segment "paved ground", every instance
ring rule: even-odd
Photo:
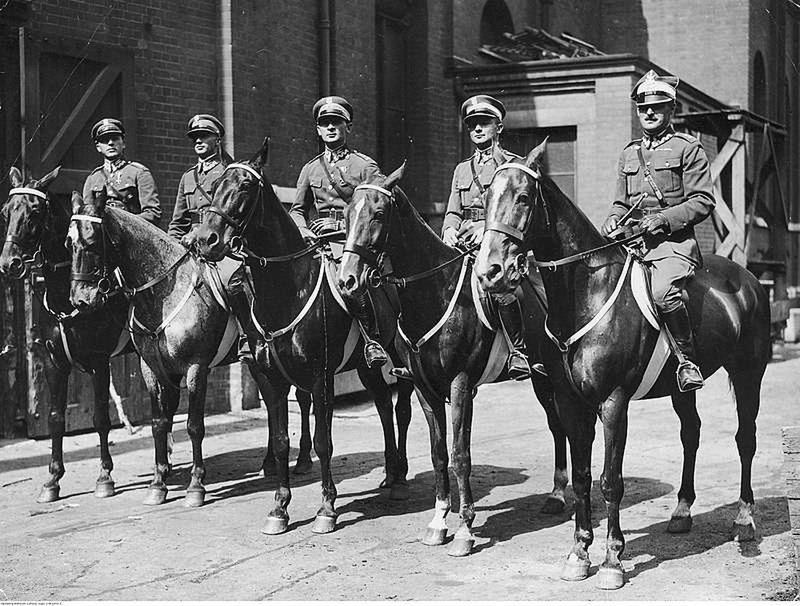
[[[626,489],[621,518],[626,538],[626,586],[612,594],[595,589],[593,577],[573,584],[558,580],[559,567],[570,546],[573,526],[570,513],[548,517],[538,512],[552,483],[551,442],[543,414],[528,385],[509,384],[481,387],[473,427],[473,484],[477,505],[475,553],[465,559],[446,556],[447,547],[426,547],[419,540],[432,514],[432,476],[426,423],[415,401],[410,438],[410,500],[396,503],[377,487],[382,475],[382,444],[377,417],[370,406],[358,403],[339,408],[334,421],[334,471],[339,491],[339,527],[332,535],[314,535],[309,528],[319,502],[318,467],[294,483],[290,531],[278,537],[259,532],[275,486],[258,474],[266,433],[264,415],[257,412],[209,417],[206,442],[208,503],[197,510],[182,505],[191,448],[183,428],[178,433],[174,461],[177,467],[167,504],[155,508],[141,505],[153,460],[149,428],[130,436],[123,428],[112,433],[118,495],[103,501],[92,496],[98,464],[95,436],[85,435],[66,438],[67,475],[62,481],[62,501],[41,506],[35,502],[50,453],[47,441],[0,441],[0,554],[0,600],[393,600],[729,600],[796,599],[797,589],[783,476],[780,427],[799,424],[800,349],[783,349],[767,370],[758,430],[759,448],[754,467],[758,536],[753,544],[740,545],[728,539],[738,493],[739,466],[733,436],[736,429],[735,413],[724,373],[719,373],[702,392],[700,411],[704,425],[698,465],[694,528],[689,535],[668,536],[665,524],[675,504],[681,456],[676,418],[667,399],[632,404],[625,469]],[[602,561],[606,511],[595,480],[594,497],[596,539],[590,553],[595,566]],[[597,437],[594,460],[595,479],[600,473],[602,438]],[[299,417],[290,417],[296,446]],[[451,533],[457,517],[450,515]]]

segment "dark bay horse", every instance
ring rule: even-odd
[[[435,512],[423,542],[430,545],[442,545],[447,533],[446,517],[451,507],[447,448],[446,401],[452,405],[453,445],[453,465],[458,483],[461,521],[449,551],[450,555],[464,556],[470,553],[474,543],[472,528],[475,512],[470,482],[471,465],[470,442],[474,395],[480,383],[507,379],[505,369],[506,349],[499,353],[493,348],[506,345],[501,334],[482,323],[471,286],[472,258],[444,244],[422,218],[396,183],[404,173],[403,166],[387,178],[359,186],[347,211],[349,230],[339,275],[342,289],[348,296],[357,296],[381,281],[397,282],[401,311],[396,342],[407,367],[412,369],[430,432],[432,462],[435,476]],[[549,379],[535,372],[532,381],[538,398],[546,413],[555,448],[554,488],[543,510],[547,512],[558,512],[564,509],[564,491],[567,482],[566,461],[566,438],[558,420]],[[521,287],[521,302],[525,313],[525,338],[530,352],[536,351],[543,336],[544,307],[527,279]],[[395,275],[381,276],[383,255],[388,256]],[[487,370],[500,361],[494,373]]]
[[[105,191],[95,199],[82,200],[80,194],[73,192],[73,212],[68,238],[72,248],[72,273],[71,302],[82,312],[101,308],[113,283],[115,269],[121,274],[124,288],[132,303],[127,322],[134,345],[141,358],[141,370],[150,396],[155,454],[154,474],[144,504],[157,505],[165,502],[167,493],[166,481],[171,469],[168,459],[167,438],[179,402],[181,378],[185,376],[189,402],[187,430],[192,443],[193,459],[190,481],[184,502],[188,506],[201,506],[205,499],[204,477],[206,472],[202,452],[202,442],[205,433],[204,410],[208,375],[211,366],[232,361],[238,331],[235,321],[215,290],[213,279],[185,248],[165,233],[138,216],[106,204]],[[262,375],[253,373],[263,395],[268,387]],[[220,349],[223,338],[231,345]]]
[[[368,369],[363,359],[363,341],[332,284],[335,274],[328,249],[320,244],[307,245],[294,222],[283,207],[262,171],[266,159],[267,141],[249,162],[230,164],[217,184],[212,205],[204,215],[203,222],[193,234],[198,253],[214,262],[245,243],[253,278],[255,298],[250,319],[242,319],[248,330],[269,343],[268,358],[264,367],[276,396],[267,402],[271,436],[275,436],[275,451],[279,487],[275,495],[275,506],[268,514],[263,532],[271,534],[285,531],[288,524],[288,506],[291,496],[286,468],[288,449],[286,421],[286,396],[291,384],[312,394],[315,418],[314,446],[320,462],[322,481],[322,502],[311,530],[320,534],[335,530],[337,513],[334,507],[337,491],[330,471],[335,372],[356,367],[362,382],[373,395],[384,433],[386,481],[396,499],[407,497],[407,431],[411,415],[410,402],[411,384],[399,382],[396,409],[398,434],[395,442],[391,392],[379,369]],[[381,334],[393,334],[394,313],[385,299],[375,305],[386,313],[378,313]]]
[[[639,392],[660,333],[646,321],[633,296],[630,260],[624,249],[616,243],[608,243],[586,217],[539,168],[546,141],[532,151],[523,163],[499,166],[488,192],[486,232],[475,268],[485,288],[500,293],[517,287],[519,255],[531,249],[542,269],[550,309],[547,325],[552,340],[544,351],[545,363],[555,384],[558,409],[570,442],[576,503],[574,544],[562,571],[563,579],[576,580],[588,577],[589,563],[588,549],[593,539],[590,501],[592,444],[596,417],[602,420],[605,440],[604,466],[600,481],[608,512],[606,556],[596,579],[600,588],[613,589],[624,585],[621,557],[625,544],[618,517],[623,491],[622,465],[626,439],[629,400]],[[689,313],[696,334],[701,372],[707,377],[723,366],[727,372],[735,394],[738,428],[735,437],[741,462],[740,495],[733,533],[742,541],[755,538],[751,468],[756,446],[756,420],[760,403],[760,385],[770,356],[768,295],[753,275],[732,261],[715,255],[706,255],[704,265],[687,284]],[[694,392],[680,393],[675,377],[676,361],[672,355],[645,395],[649,398],[669,395],[680,421],[684,460],[677,505],[667,530],[686,533],[691,527],[690,508],[695,499],[694,474],[700,427]]]
[[[0,258],[0,271],[11,279],[23,279],[32,264],[40,265],[46,289],[42,305],[48,313],[40,315],[39,322],[53,364],[44,365],[51,396],[48,423],[52,446],[48,477],[37,499],[40,503],[56,501],[60,494],[60,481],[65,472],[63,453],[69,378],[73,369],[77,368],[91,374],[94,394],[93,425],[99,437],[101,467],[94,493],[98,498],[115,495],[115,485],[111,475],[113,466],[108,437],[111,426],[109,407],[110,355],[127,352],[120,338],[124,333],[128,304],[124,296],[110,297],[102,308],[95,313],[77,315],[69,300],[70,278],[70,253],[64,245],[71,213],[70,199],[48,192],[48,185],[58,176],[58,168],[39,179],[25,183],[21,172],[15,167],[8,172],[12,188],[2,210],[3,220],[6,227],[5,241]]]

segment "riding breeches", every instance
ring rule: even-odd
[[[695,265],[692,261],[678,256],[672,256],[651,261],[652,266],[651,275],[651,290],[654,303],[661,314],[672,312],[683,305],[682,293],[686,280],[694,275]]]

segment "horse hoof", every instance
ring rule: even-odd
[[[97,498],[106,498],[111,497],[115,495],[115,484],[111,479],[106,481],[101,481],[97,482],[94,492],[94,496]]]
[[[540,511],[544,514],[558,514],[563,513],[566,507],[565,501],[563,499],[559,499],[551,496],[547,498]]]
[[[336,517],[317,515],[311,529],[315,534],[325,534],[335,531]]]
[[[734,524],[733,535],[734,540],[741,542],[747,542],[755,540],[755,527],[751,524]]]
[[[448,550],[448,555],[455,557],[462,557],[470,555],[471,552],[474,545],[474,539],[469,539],[455,538]]]
[[[624,584],[624,574],[622,569],[618,568],[605,568],[601,567],[598,571],[596,577],[596,585],[599,589],[608,590],[615,590],[621,588]]]
[[[409,499],[409,489],[408,484],[404,483],[393,483],[390,488],[390,499],[398,501],[404,501]]]
[[[312,461],[309,459],[307,460],[299,460],[297,461],[293,470],[293,474],[298,475],[304,475],[309,473],[312,471],[313,465]]]
[[[580,559],[574,556],[570,556],[564,564],[560,574],[560,579],[568,581],[578,581],[586,579],[588,577],[590,564],[589,560]]]
[[[276,535],[284,533],[288,530],[288,518],[276,517],[270,517],[272,516],[266,518],[265,523],[261,530],[262,533],[268,535]]]
[[[184,507],[200,507],[204,505],[204,501],[206,492],[205,489],[200,488],[198,489],[188,489],[185,496],[184,501]]]
[[[48,503],[53,502],[58,500],[60,495],[60,488],[59,484],[54,486],[43,486],[38,497],[36,501],[38,503]]]
[[[148,488],[147,494],[143,502],[144,505],[154,506],[163,504],[166,500],[167,490],[164,488]]]
[[[678,534],[687,533],[691,530],[693,522],[691,516],[686,516],[684,517],[672,517],[669,522],[667,528],[667,532],[673,534]]]
[[[426,533],[422,541],[423,544],[430,546],[438,546],[444,544],[447,534],[447,528],[427,528]]]

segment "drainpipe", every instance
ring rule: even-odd
[[[234,143],[234,124],[232,46],[232,23],[231,0],[220,0],[220,56],[219,60],[221,76],[220,81],[222,109],[221,119],[225,128],[224,147],[228,154],[235,158]]]
[[[327,96],[331,94],[331,43],[330,0],[318,0],[318,11],[319,19],[318,23],[319,37],[319,68],[320,72],[319,83],[319,92],[321,97]]]

